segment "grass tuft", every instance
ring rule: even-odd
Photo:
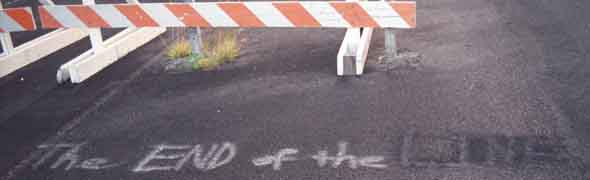
[[[237,32],[232,30],[228,31],[223,31],[217,32],[216,36],[208,41],[204,42],[202,50],[203,51],[203,55],[201,59],[196,61],[193,67],[208,71],[209,70],[214,70],[219,66],[227,62],[230,62],[236,59],[239,54],[240,50],[237,38]]]
[[[175,42],[170,46],[169,47],[167,53],[168,58],[172,60],[182,58],[188,57],[193,53],[191,43],[186,40],[182,39]]]

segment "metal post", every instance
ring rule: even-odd
[[[2,47],[3,52],[0,55],[5,55],[10,54],[11,51],[13,51],[14,47],[11,36],[9,32],[4,32],[6,33],[0,33],[0,43]],[[0,0],[0,9],[3,9],[2,1]]]
[[[193,53],[196,54],[201,54],[202,42],[201,33],[200,28],[196,27],[198,28],[189,28],[188,30],[189,38],[189,42],[190,42],[193,49]]]
[[[397,51],[397,47],[395,31],[392,29],[384,29],[385,39],[385,57],[386,59],[390,59],[394,58],[398,56]]]
[[[385,57],[386,59],[390,59],[394,58],[398,56],[397,51],[397,46],[395,32],[393,29],[384,29],[385,43]],[[386,0],[381,0],[384,1]]]
[[[199,27],[195,27],[197,28],[188,28],[187,32],[189,42],[191,43],[192,48],[192,52],[195,54],[201,54],[202,46],[202,40],[201,31]],[[185,2],[195,2],[195,0],[185,0]]]

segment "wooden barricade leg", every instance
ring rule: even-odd
[[[349,28],[346,32],[345,36],[338,53],[337,58],[337,73],[339,76],[356,75],[362,75],[364,71],[364,66],[365,66],[373,32],[373,28]]]
[[[14,47],[11,36],[9,32],[5,32],[7,33],[0,33],[0,44],[2,48],[2,53],[0,53],[0,56],[4,56],[9,54],[13,51]],[[2,1],[0,0],[0,9],[3,9]]]
[[[345,36],[338,53],[337,58],[337,75],[341,76],[356,75],[363,75],[364,67],[366,62],[372,36],[373,28],[348,28],[345,34]],[[349,1],[356,1],[354,0],[346,0]]]
[[[0,33],[0,39],[2,46],[3,52],[0,56],[0,77],[3,77],[21,68],[39,60],[73,43],[78,41],[87,36],[87,33],[78,29],[58,29],[53,31],[35,39],[18,46],[14,48],[10,34],[11,33]],[[55,5],[51,0],[42,0],[41,3],[47,5]],[[0,4],[0,9],[2,9],[1,2]]]
[[[90,29],[89,32],[91,37],[92,49],[86,52],[61,66],[56,76],[58,82],[62,83],[68,81],[75,83],[81,83],[123,57],[132,51],[142,46],[166,31],[166,28],[158,27],[148,27],[146,28],[128,28],[105,41],[103,40],[99,29]],[[84,3],[89,4],[94,4],[94,0],[84,0]],[[129,3],[140,3],[136,0],[128,0]]]

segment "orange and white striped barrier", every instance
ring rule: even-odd
[[[10,32],[25,31],[31,31],[36,29],[35,23],[31,9],[27,7],[21,8],[14,8],[0,9],[0,33]]]
[[[348,28],[337,57],[337,75],[362,75],[372,36],[373,28],[416,28],[416,3],[409,1],[394,1],[386,2],[349,0],[345,2],[339,1],[318,1],[310,2],[288,1],[244,2],[151,3],[142,4],[137,0],[126,0],[129,4],[95,4],[93,0],[82,0],[84,4],[76,5],[56,5],[50,0],[43,0],[45,6],[38,7],[41,27],[36,27],[31,8],[19,8],[3,9],[0,2],[0,43],[5,51],[0,56],[0,77],[37,60],[86,36],[90,36],[92,48],[59,68],[57,76],[59,82],[70,81],[74,83],[82,82],[132,51],[142,46],[166,31],[166,27],[256,27],[319,28],[325,27],[336,28]],[[12,45],[9,32],[22,31],[31,31],[38,28],[59,29],[36,40],[16,48]],[[128,28],[105,42],[102,38],[99,28]],[[49,45],[55,43],[60,45]]]
[[[305,28],[330,27],[339,28],[364,27],[387,28],[414,28],[416,24],[416,2],[404,1],[378,2],[345,2],[339,1],[323,2],[273,1],[271,2],[211,2],[189,3],[159,3],[125,4],[72,5],[50,6],[43,6],[39,8],[40,17],[43,28],[110,28],[133,27],[282,27]]]

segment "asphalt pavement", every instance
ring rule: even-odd
[[[383,33],[380,29],[375,34],[365,75],[356,77],[336,77],[335,59],[344,29],[245,29],[240,32],[241,54],[236,61],[218,70],[181,73],[166,73],[159,70],[162,52],[170,37],[166,35],[141,48],[80,85],[56,85],[53,79],[56,69],[70,51],[58,53],[0,80],[0,144],[0,167],[5,179],[73,179],[155,179],[226,179],[287,180],[314,179],[373,180],[396,179],[428,180],[497,179],[561,179],[590,180],[590,137],[589,90],[590,64],[587,60],[590,43],[590,27],[585,19],[590,3],[571,0],[560,1],[418,0],[418,29],[399,30],[397,34],[403,57],[391,62],[379,60],[383,49]],[[396,64],[383,69],[384,62]]]

